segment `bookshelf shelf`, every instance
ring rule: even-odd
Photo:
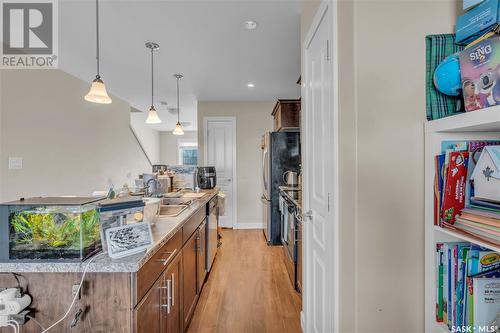
[[[472,243],[488,248],[493,251],[500,253],[500,246],[497,246],[487,242],[485,242],[475,237],[459,231],[457,230],[448,229],[439,227],[440,226],[435,226],[434,228],[437,232],[442,233],[457,239],[460,241],[463,241]]]
[[[459,132],[496,132],[500,131],[500,106],[496,106],[480,110],[474,111],[455,115],[440,119],[430,121],[426,123],[425,128],[426,132],[446,133]]]
[[[449,333],[448,327],[441,323],[436,323],[435,316],[436,301],[435,297],[436,289],[436,243],[460,241],[467,241],[490,249],[500,253],[500,246],[495,246],[462,232],[450,229],[444,229],[434,225],[434,179],[435,173],[434,156],[440,153],[442,142],[448,140],[500,140],[500,106],[456,115],[441,119],[425,122],[425,133],[425,250],[425,332],[432,333]]]

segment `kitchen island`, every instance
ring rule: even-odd
[[[99,255],[88,265],[87,274],[79,297],[67,318],[50,332],[66,332],[70,330],[77,332],[182,332],[186,330],[195,308],[205,277],[204,271],[205,259],[205,222],[208,202],[217,195],[218,189],[204,191],[205,195],[191,203],[188,208],[176,217],[162,217],[152,226],[153,244],[148,250],[139,254],[120,259],[111,259],[106,255]],[[33,298],[31,308],[37,321],[44,327],[48,327],[64,315],[73,298],[73,290],[80,280],[87,263],[74,263],[41,262],[37,263],[0,263],[0,287],[13,287],[17,286],[16,277],[23,290]],[[41,328],[31,319],[21,328],[21,332],[40,332]],[[7,332],[9,328],[2,328],[1,332]],[[71,327],[76,317],[76,325]]]

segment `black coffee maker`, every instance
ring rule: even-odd
[[[216,179],[217,181],[215,167],[211,166],[207,166],[203,167],[198,167],[197,172],[197,179],[198,187],[201,189],[213,189],[216,185]]]

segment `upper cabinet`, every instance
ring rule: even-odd
[[[300,123],[301,99],[279,99],[276,104],[273,110],[272,115],[274,118],[274,131],[298,130],[300,127]]]

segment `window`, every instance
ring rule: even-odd
[[[193,140],[179,139],[178,142],[178,161],[179,165],[198,165],[198,146],[197,142]]]

